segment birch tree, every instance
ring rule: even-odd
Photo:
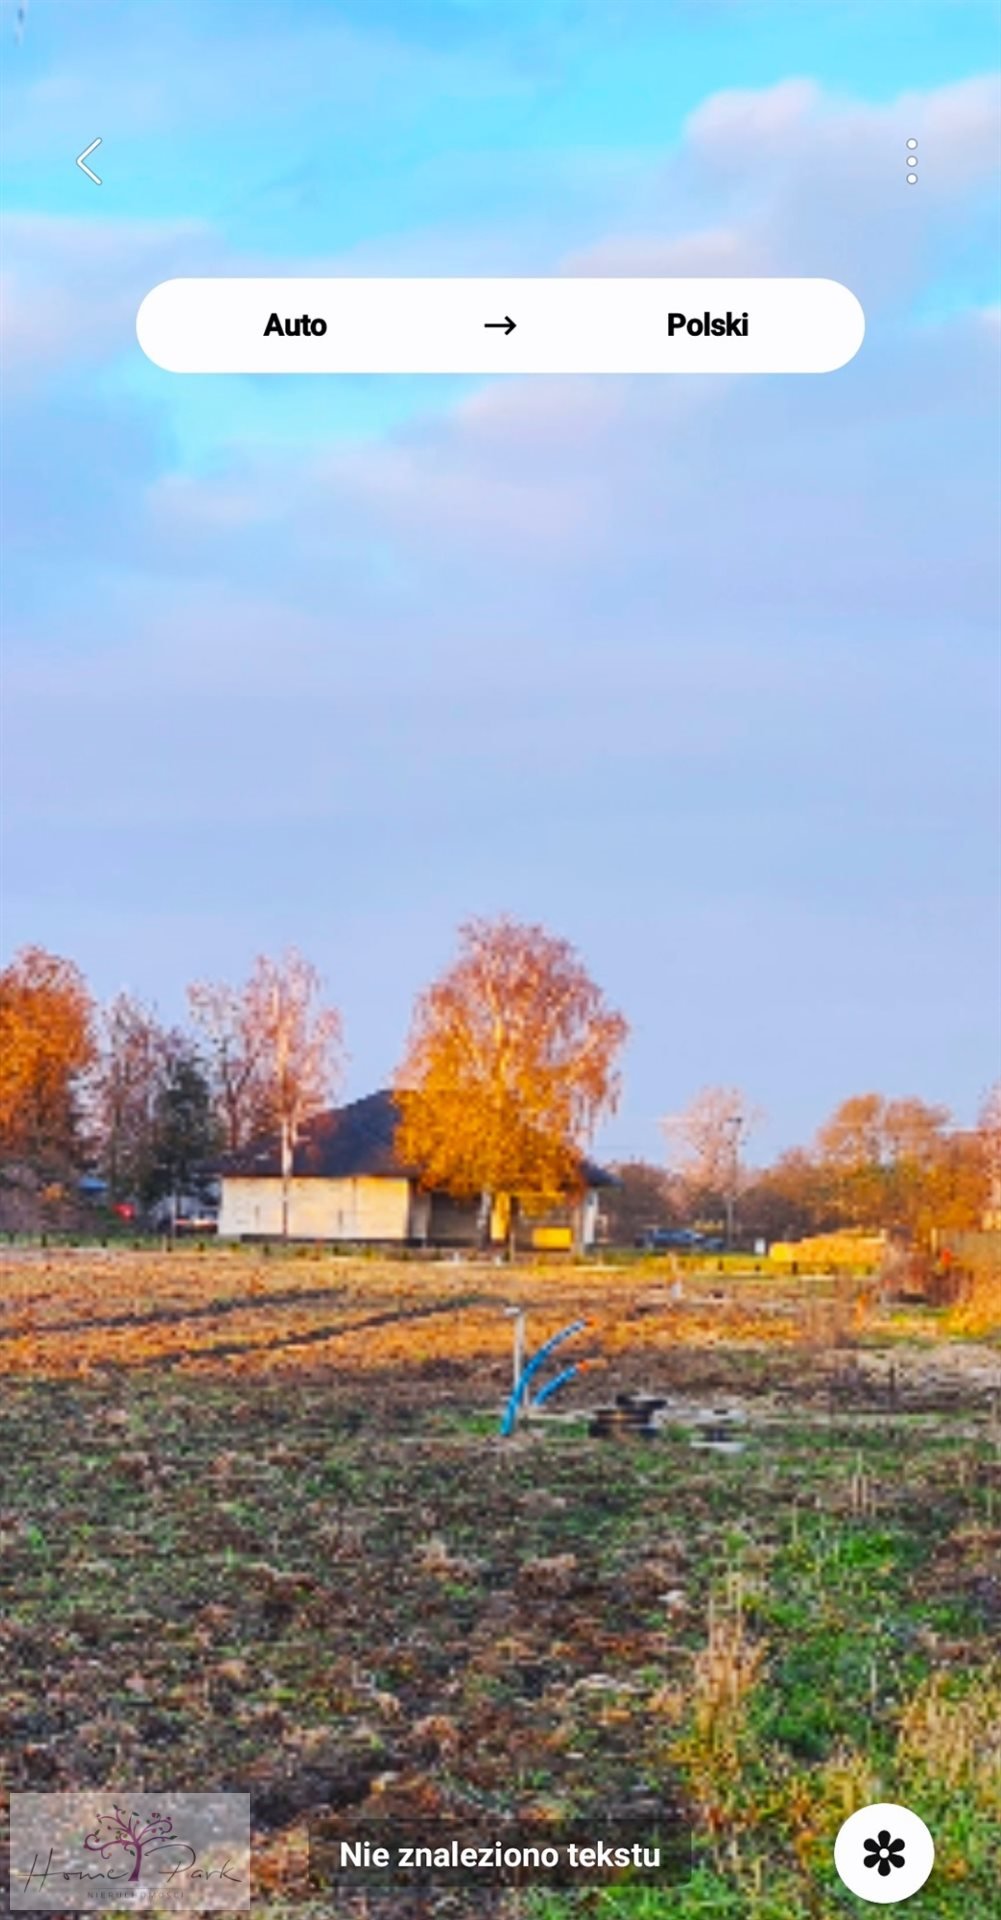
[[[228,1149],[239,1150],[252,1139],[273,1132],[278,1135],[282,1202],[282,1233],[288,1234],[290,1189],[296,1140],[304,1120],[332,1100],[343,1062],[342,1025],[338,1010],[323,1004],[321,975],[301,954],[292,949],[280,958],[258,957],[248,979],[240,986],[198,982],[187,990],[191,1012],[207,1047],[210,1071]]]
[[[693,1205],[721,1206],[725,1216],[727,1245],[734,1243],[738,1203],[747,1178],[743,1152],[760,1115],[738,1088],[714,1086],[703,1089],[680,1114],[667,1117],[661,1124],[667,1140],[669,1165],[682,1177]]]
[[[397,1145],[403,1159],[419,1168],[423,1185],[462,1198],[480,1197],[485,1238],[496,1203],[507,1217],[509,1246],[513,1248],[518,1210],[527,1197],[553,1199],[580,1188],[580,1159],[601,1116],[615,1107],[619,1088],[617,1060],[627,1032],[625,1019],[610,1007],[570,944],[540,927],[504,919],[473,919],[460,929],[458,958],[417,1000],[406,1054],[397,1075],[397,1098],[402,1113]]]
[[[282,1190],[282,1235],[288,1236],[290,1187],[297,1137],[304,1120],[330,1100],[342,1066],[342,1024],[338,1010],[321,1004],[322,982],[316,969],[293,949],[280,960],[259,957],[245,992],[248,1029],[255,1037],[265,1101],[279,1135]]]

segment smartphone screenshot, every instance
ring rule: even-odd
[[[170,0],[12,0],[0,6],[2,113],[0,976],[0,1856],[12,1913],[252,1913],[312,1920],[845,1920],[890,1905],[926,1920],[985,1920],[1001,1911],[1001,610],[999,20],[994,0]]]

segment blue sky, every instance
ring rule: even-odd
[[[540,918],[572,939],[633,1025],[624,1102],[600,1144],[614,1154],[659,1152],[656,1121],[710,1081],[741,1084],[767,1114],[761,1151],[807,1137],[842,1095],[869,1088],[924,1094],[969,1120],[998,1060],[997,25],[994,5],[717,0],[434,0],[188,5],[185,0],[32,0],[19,46],[12,5],[1,7],[5,200],[4,947],[35,940],[77,957],[102,996],[126,985],[178,1016],[187,978],[241,975],[257,951],[297,943],[321,966],[348,1025],[351,1094],[386,1080],[401,1050],[412,993],[449,958],[455,923],[476,911]],[[133,335],[141,295],[171,273],[817,273],[844,280],[867,308],[867,342],[849,368],[821,378],[651,380],[177,379],[144,362]],[[99,133],[96,189],[72,160]],[[919,139],[919,186],[904,184],[906,137]]]

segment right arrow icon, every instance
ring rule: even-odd
[[[502,328],[508,336],[514,330],[516,324],[510,316],[506,316],[503,321],[484,323],[485,327],[490,328]]]

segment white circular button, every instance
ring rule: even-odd
[[[852,1893],[873,1904],[894,1904],[908,1899],[926,1883],[936,1858],[934,1844],[926,1824],[910,1809],[893,1803],[879,1803],[858,1810],[842,1824],[835,1841],[834,1860],[839,1877]]]

